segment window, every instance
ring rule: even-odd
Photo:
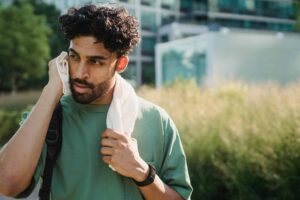
[[[141,0],[141,4],[147,6],[155,7],[156,0]]]
[[[161,7],[165,9],[176,10],[177,0],[161,0]]]
[[[142,10],[141,17],[141,21],[142,29],[145,30],[152,31],[156,31],[156,16],[155,12],[143,11]]]
[[[155,69],[154,65],[155,66],[153,62],[143,62],[142,65],[142,84],[154,84],[155,82]]]
[[[184,12],[190,11],[192,8],[192,1],[190,0],[180,0],[180,10]]]
[[[175,15],[173,14],[168,14],[164,12],[163,11],[161,17],[162,15],[162,25],[168,24],[175,21]]]
[[[126,2],[131,3],[135,3],[135,0],[120,0],[120,2]]]
[[[143,37],[141,42],[142,44],[141,43],[142,47],[142,54],[145,55],[152,55],[150,56],[154,55],[154,50],[156,41],[155,37]]]

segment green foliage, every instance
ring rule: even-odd
[[[15,4],[20,4],[20,2],[24,2],[25,1],[32,5],[34,9],[34,13],[37,15],[44,15],[46,18],[46,23],[48,27],[52,30],[49,42],[50,47],[51,51],[51,57],[55,57],[60,54],[60,52],[67,49],[68,47],[68,41],[65,40],[61,35],[58,30],[59,29],[58,24],[58,19],[60,15],[60,10],[57,9],[54,4],[49,4],[39,0],[25,0],[19,1],[21,0],[15,0]]]
[[[51,31],[46,25],[45,21],[45,17],[36,15],[34,13],[31,5],[23,3],[18,6],[11,6],[0,9],[0,58],[1,56],[0,65],[0,88],[8,87],[14,90],[21,86],[24,82],[30,78],[39,77],[43,76],[46,72],[45,68],[47,65],[47,61],[49,58],[49,53],[48,38]]]
[[[293,200],[300,199],[300,106],[300,83],[282,88],[273,84],[268,84],[260,86],[249,86],[239,83],[231,83],[212,88],[198,88],[194,82],[175,83],[159,90],[144,88],[139,93],[146,98],[157,103],[167,110],[174,120],[181,134],[188,161],[189,169],[194,190],[192,199],[217,200],[272,200]]]
[[[10,137],[15,133],[19,126],[19,122],[21,114],[20,112],[16,111],[8,111],[0,110],[0,120],[1,124],[0,133],[0,147],[7,142]]]
[[[33,6],[35,15],[42,15],[46,17],[46,24],[52,31],[50,36],[48,45],[50,46],[50,54],[51,58],[53,58],[59,55],[61,51],[66,51],[66,49],[68,49],[69,42],[62,37],[58,30],[59,29],[58,24],[58,19],[60,15],[60,10],[57,9],[54,4],[49,4],[39,0],[26,0],[29,4]],[[48,73],[44,73],[44,76],[40,78],[36,79],[29,79],[27,83],[28,87],[33,88],[40,88],[45,85],[48,77]],[[45,68],[45,72],[47,72],[49,68]]]
[[[46,18],[46,24],[52,31],[49,37],[49,41],[48,44],[50,47],[50,54],[51,58],[53,58],[60,54],[60,52],[67,49],[68,47],[68,41],[64,39],[61,35],[58,30],[58,19],[60,15],[60,10],[57,9],[54,4],[49,4],[39,0],[14,0],[12,4],[16,6],[20,6],[25,3],[26,3],[30,4],[33,8],[34,10],[34,14],[37,15],[45,16]],[[30,88],[35,89],[41,88],[44,84],[45,85],[48,77],[48,73],[44,73],[44,76],[35,78],[36,77],[30,77],[22,89],[26,89]],[[47,72],[47,68],[45,66],[45,72]]]

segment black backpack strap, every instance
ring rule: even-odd
[[[59,102],[53,114],[51,119],[46,137],[47,150],[45,166],[43,174],[43,180],[41,188],[39,192],[39,194],[40,200],[49,200],[50,198],[51,188],[51,184],[53,169],[56,161],[61,149],[62,143],[62,108],[60,102]]]

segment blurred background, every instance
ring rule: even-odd
[[[129,67],[122,75],[132,83],[139,94],[165,108],[174,120],[179,130],[187,156],[194,191],[192,199],[237,200],[255,200],[266,199],[279,200],[300,199],[300,34],[300,2],[296,0],[127,0],[109,1],[59,0],[0,0],[0,147],[5,144],[18,128],[21,113],[31,108],[39,96],[41,90],[47,82],[47,64],[49,60],[68,48],[68,42],[59,35],[57,21],[60,14],[66,12],[69,7],[87,4],[117,3],[122,5],[140,21],[141,43],[130,55]],[[36,199],[36,193],[28,199]]]

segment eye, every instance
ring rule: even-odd
[[[90,59],[89,62],[90,64],[95,65],[100,65],[100,66],[105,64],[105,63],[99,60],[95,59]]]
[[[79,60],[79,58],[76,54],[69,52],[69,56],[68,54],[69,58],[70,58],[74,60]]]

